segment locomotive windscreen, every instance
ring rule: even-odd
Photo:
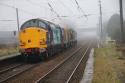
[[[36,19],[31,19],[33,20],[30,20],[26,22],[21,26],[21,30],[27,28],[32,27],[36,27],[47,28],[47,24],[44,22],[40,20]]]

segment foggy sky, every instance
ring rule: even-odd
[[[17,30],[16,15],[16,14],[15,8],[16,8],[20,9],[19,10],[19,17],[20,27],[22,23],[29,19],[35,18],[39,18],[47,20],[53,22],[57,24],[59,24],[64,27],[72,25],[73,28],[95,28],[99,22],[99,5],[98,0],[77,0],[79,4],[79,5],[83,11],[83,13],[80,9],[79,11],[78,8],[75,2],[75,0],[0,0],[0,31],[5,31],[10,30],[8,31]],[[115,13],[119,14],[119,0],[102,0],[102,6],[103,18],[103,22],[107,21],[110,17],[112,15]],[[54,9],[59,15],[60,16],[69,16],[67,17],[61,17],[61,20],[59,20],[54,12],[50,11],[50,6],[49,8],[48,3],[51,4],[51,5]],[[92,14],[87,18],[86,18],[83,16],[82,15],[84,14]],[[1,20],[15,20],[13,21],[3,21]],[[16,7],[14,8],[8,7],[6,6],[9,6]],[[124,0],[123,1],[125,2]]]

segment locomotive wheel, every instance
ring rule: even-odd
[[[47,53],[45,52],[41,54],[41,60],[44,61],[47,59]]]

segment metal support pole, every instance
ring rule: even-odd
[[[102,10],[101,1],[99,0],[100,6],[100,23],[101,35],[102,37]]]
[[[102,28],[102,11],[101,0],[99,0],[99,6],[100,14],[99,23],[100,27],[99,25],[100,29],[100,42],[102,46],[103,41],[102,43],[103,39],[103,35]]]
[[[16,13],[17,19],[17,23],[18,33],[20,29],[19,26],[19,17],[18,12],[18,8],[16,8]]]
[[[121,33],[122,43],[124,43],[125,41],[124,36],[124,32],[123,19],[123,11],[122,0],[119,0],[120,6],[120,17],[121,29]]]

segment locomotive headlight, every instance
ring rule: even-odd
[[[31,40],[28,40],[28,43],[31,43]]]
[[[21,41],[20,42],[20,46],[25,46],[26,43]]]
[[[43,41],[45,45],[47,43],[48,42],[44,39]]]
[[[46,44],[45,38],[44,40],[43,38],[40,42],[40,45],[42,45]]]

